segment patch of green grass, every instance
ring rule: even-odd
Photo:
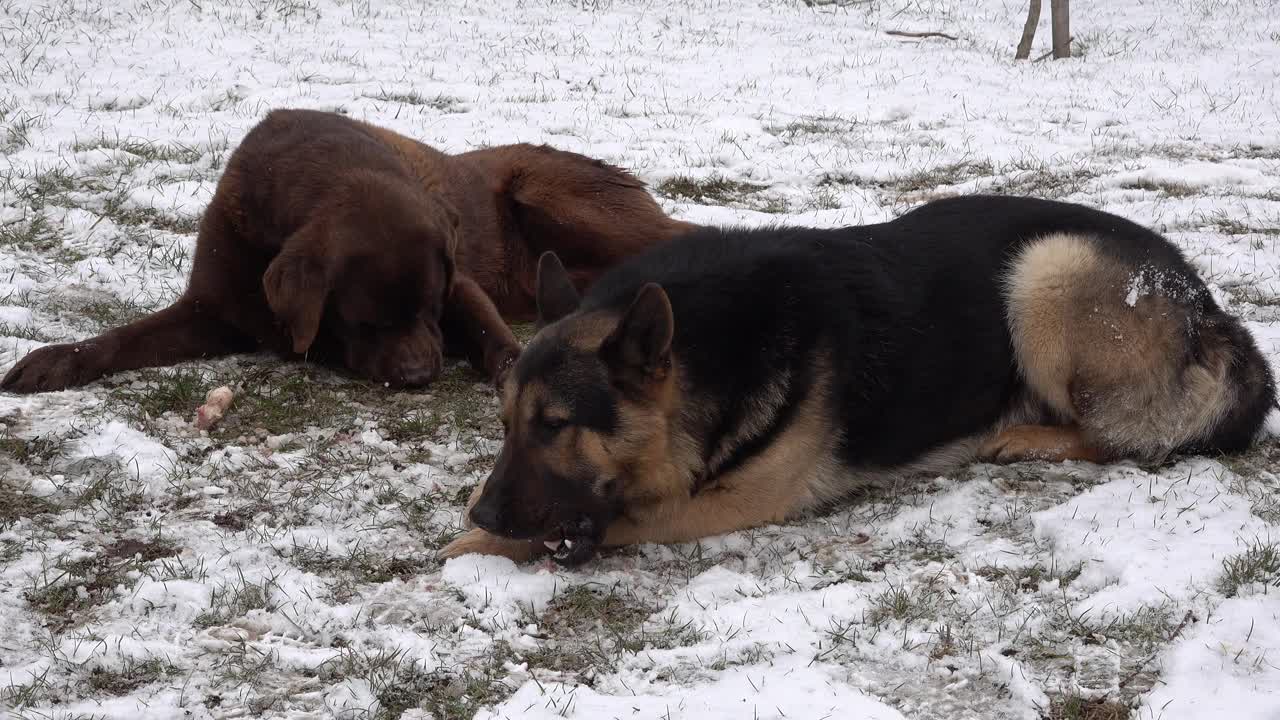
[[[103,208],[103,213],[119,226],[149,227],[178,234],[194,234],[199,228],[200,216],[180,216],[166,214],[153,207],[145,207],[129,206],[122,201],[114,201],[110,198]]]
[[[4,108],[0,108],[0,118],[4,123],[4,131],[3,138],[0,142],[0,152],[11,153],[26,147],[30,144],[30,135],[32,130],[39,125],[42,119],[40,115],[34,115],[15,113],[10,117],[10,113]]]
[[[0,563],[9,563],[19,558],[23,552],[23,544],[15,540],[5,539],[0,541]]]
[[[197,556],[190,556],[174,555],[172,556],[155,558],[155,561],[143,569],[143,573],[153,580],[159,581],[182,580],[195,580],[202,581],[208,577],[208,572],[203,559]]]
[[[66,436],[44,435],[31,438],[22,438],[6,433],[0,432],[0,456],[7,456],[17,463],[26,466],[43,465],[58,457],[72,436]]]
[[[110,390],[114,408],[125,417],[137,423],[146,423],[169,412],[190,415],[202,403],[211,385],[201,372],[179,368],[172,371],[146,370],[140,372],[142,382],[115,387]]]
[[[135,161],[114,166],[111,176],[76,175],[63,168],[53,168],[37,173],[18,196],[35,215],[32,220],[18,223],[9,230],[9,243],[26,242],[36,249],[52,249],[54,230],[46,220],[41,221],[43,208],[50,206],[81,209],[110,219],[124,229],[149,228],[181,234],[192,234],[199,228],[199,217],[182,217],[165,213],[156,208],[133,206],[129,191],[129,174],[147,158],[140,157]],[[174,152],[183,157],[183,151],[152,149],[151,160]],[[5,236],[0,233],[0,242],[5,242]],[[136,150],[147,152],[139,145]]]
[[[935,618],[946,603],[949,597],[945,585],[946,576],[940,573],[916,583],[911,587],[904,585],[894,585],[891,580],[886,589],[871,597],[864,619],[878,630],[890,621],[897,621],[906,625]]]
[[[11,221],[0,225],[0,246],[11,246],[26,250],[46,253],[62,248],[62,238],[60,230],[51,223],[42,211],[34,211],[30,216]]]
[[[200,160],[205,151],[198,148],[184,145],[180,143],[167,144],[136,138],[102,135],[93,139],[75,143],[72,149],[78,153],[98,149],[121,150],[148,162],[171,162],[185,164],[193,164]]]
[[[428,409],[422,408],[413,410],[403,416],[392,418],[383,425],[383,434],[386,438],[395,442],[401,442],[425,438],[434,438],[447,421],[443,415]]]
[[[709,665],[709,669],[719,672],[731,667],[755,665],[772,660],[776,652],[764,643],[754,642],[741,649],[734,657],[728,657],[726,653]],[[660,679],[668,679],[664,677]]]
[[[439,550],[458,536],[459,531],[452,516],[440,514],[440,508],[462,506],[469,497],[472,490],[471,486],[459,488],[452,494],[437,490],[411,497],[402,493],[399,487],[388,486],[381,491],[376,500],[380,504],[391,507],[401,514],[406,527],[429,550]]]
[[[862,583],[871,581],[871,577],[867,575],[863,567],[846,569],[838,572],[832,577],[825,579],[814,586],[815,590],[820,589],[847,582],[851,582]]]
[[[536,333],[537,329],[535,323],[515,323],[510,326],[513,333],[522,347],[526,346]]]
[[[1067,163],[1027,162],[1014,164],[999,169],[1000,174],[1006,175],[982,190],[987,193],[1009,195],[1028,196],[1052,199],[1066,197],[1083,191],[1088,188],[1088,183],[1100,175],[1097,171],[1082,165]]]
[[[150,314],[151,309],[113,296],[102,298],[90,299],[72,311],[91,322],[100,332],[127,324]]]
[[[235,532],[243,531],[248,528],[258,514],[272,510],[271,506],[264,503],[252,502],[247,504],[241,505],[224,512],[213,515],[210,521],[217,526]]]
[[[701,631],[681,621],[673,614],[652,623],[645,622],[658,611],[658,607],[617,586],[607,588],[579,585],[555,596],[537,620],[540,630],[548,639],[539,649],[524,656],[531,668],[577,673],[592,668],[598,669],[614,668],[623,657],[641,652],[647,648],[671,648],[697,643],[703,636]]]
[[[11,487],[7,481],[0,480],[0,530],[4,530],[24,519],[34,518],[43,515],[50,515],[59,512],[60,508],[54,503],[44,498],[33,495],[26,491]],[[0,441],[0,446],[11,439],[7,438]],[[0,447],[0,453],[5,451]]]
[[[294,565],[308,572],[321,575],[345,574],[362,583],[384,583],[393,579],[410,577],[420,573],[433,564],[433,559],[423,556],[391,556],[362,547],[356,547],[344,555],[333,555],[318,547],[298,546],[291,550],[288,559]]]
[[[1057,579],[1060,587],[1067,587],[1078,578],[1083,570],[1083,562],[1067,568],[1060,568],[1055,565],[1047,567],[1039,563],[1017,568],[986,566],[976,569],[975,574],[988,580],[1007,584],[1017,591],[1035,592],[1043,582]]]
[[[268,579],[261,583],[249,581],[241,574],[238,578],[213,592],[210,610],[196,617],[192,624],[199,628],[207,628],[225,624],[243,616],[252,610],[260,610],[275,611],[275,606],[271,599],[273,580]]]
[[[1217,581],[1217,588],[1225,597],[1236,597],[1243,587],[1256,584],[1261,584],[1267,586],[1280,587],[1280,543],[1269,541],[1256,541],[1246,547],[1245,551],[1225,559],[1223,565],[1223,573]]]
[[[22,198],[36,208],[44,206],[49,199],[60,199],[72,192],[82,188],[82,182],[66,168],[56,167],[39,172],[33,177],[31,183],[22,194]]]
[[[760,193],[768,189],[769,186],[717,176],[699,179],[686,176],[676,176],[663,181],[656,186],[655,191],[660,194],[673,199],[684,200],[705,205],[726,206],[736,204],[763,212],[777,213],[786,211],[785,204],[780,204],[779,200],[761,197]]]
[[[906,174],[893,177],[888,180],[871,183],[875,186],[901,194],[920,192],[946,186],[952,186],[979,177],[985,177],[993,174],[994,168],[991,162],[987,160],[979,161],[962,161],[914,171]]]
[[[138,688],[158,681],[166,677],[182,673],[181,669],[164,660],[157,658],[153,658],[141,661],[126,660],[120,669],[92,668],[85,681],[92,692],[116,696],[122,696],[130,693]]]
[[[259,429],[274,435],[301,431],[309,427],[333,427],[340,431],[350,429],[358,413],[349,395],[368,389],[357,385],[342,385],[331,382],[326,371],[306,365],[254,367],[237,381],[239,386],[231,410],[216,431],[221,438],[243,433],[252,433]],[[198,403],[188,408],[187,412],[193,412]],[[203,403],[203,392],[198,400]]]
[[[908,539],[901,541],[894,541],[892,546],[895,551],[908,557],[917,562],[943,562],[955,556],[954,551],[942,540],[931,538],[922,530],[916,532]]]
[[[1210,219],[1211,226],[1218,232],[1228,235],[1245,235],[1250,234],[1273,235],[1280,235],[1280,223],[1276,226],[1264,225],[1256,225],[1222,213],[1215,213]]]
[[[384,102],[394,102],[409,105],[430,107],[445,113],[462,113],[467,112],[461,99],[441,94],[432,96],[424,95],[415,91],[401,92],[393,92],[381,90],[377,93],[365,95],[366,98]]]
[[[1051,703],[1047,713],[1043,717],[1047,720],[1126,720],[1132,715],[1128,706],[1114,701],[1100,698],[1089,699],[1076,695],[1058,695],[1050,699]]]
[[[815,116],[798,119],[781,125],[766,127],[766,131],[778,137],[789,139],[818,135],[846,133],[857,123],[835,116]]]
[[[1140,179],[1121,184],[1120,187],[1127,189],[1135,189],[1161,193],[1170,197],[1186,197],[1200,194],[1199,190],[1183,183],[1172,181],[1156,181],[1145,179]]]
[[[24,592],[24,598],[30,607],[46,616],[51,627],[58,630],[77,624],[89,608],[107,602],[114,596],[117,586],[128,584],[128,573],[156,559],[175,555],[179,550],[171,543],[160,538],[147,541],[122,540],[101,549],[91,556],[73,561],[62,557],[33,580],[31,588]]]
[[[1280,306],[1280,297],[1264,291],[1255,284],[1247,282],[1223,284],[1223,289],[1227,290],[1236,301],[1263,307],[1275,307]]]
[[[19,326],[6,322],[0,321],[0,336],[18,338],[45,343],[55,342],[55,338],[42,330],[39,326],[33,325]]]
[[[132,474],[131,468],[123,467],[115,462],[90,460],[81,464],[75,471],[88,482],[82,491],[61,503],[65,509],[72,509],[94,519],[100,532],[122,532],[133,528],[133,522],[129,514],[143,510],[150,505],[141,482]]]
[[[1249,498],[1253,513],[1268,523],[1280,525],[1280,482],[1275,475],[1275,468],[1280,466],[1280,442],[1273,438],[1262,438],[1244,451],[1223,456],[1217,459],[1236,476],[1230,479],[1231,489],[1241,495]],[[1232,287],[1229,292],[1236,293],[1236,288]]]
[[[380,706],[374,720],[395,720],[411,709],[423,709],[432,717],[464,720],[473,717],[481,708],[500,703],[515,690],[502,680],[506,674],[504,664],[514,657],[507,642],[497,640],[486,655],[469,661],[462,669],[423,670],[403,649],[388,649],[369,652],[345,651],[336,659],[323,664],[319,670],[320,681],[330,684],[349,679],[367,680]]]
[[[838,209],[841,205],[839,194],[833,186],[836,183],[831,183],[823,184],[821,183],[812,190],[809,206],[814,209],[821,210]]]
[[[917,594],[903,587],[891,587],[872,598],[871,608],[868,616],[871,621],[878,624],[890,619],[905,622],[909,622],[930,617],[932,610],[932,603],[927,602],[927,596]]]
[[[222,421],[209,434],[221,440],[231,440],[245,434],[256,435],[260,431],[274,435],[301,431],[309,427],[332,427],[342,431],[350,428],[361,408],[351,396],[366,393],[386,397],[384,388],[355,383],[341,384],[333,382],[333,375],[322,368],[304,364],[268,364],[244,369],[231,376],[212,377],[207,371],[185,368],[172,370],[144,369],[130,383],[111,388],[110,393],[119,412],[132,421],[148,426],[168,412],[190,419],[213,387],[226,384],[236,389],[233,404]]]
[[[1172,611],[1165,606],[1154,606],[1142,607],[1132,612],[1092,617],[1088,611],[1074,616],[1064,605],[1053,610],[1054,626],[1083,640],[1086,645],[1099,645],[1111,640],[1130,646],[1139,652],[1146,653],[1167,642],[1176,626]]]

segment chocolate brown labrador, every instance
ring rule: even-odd
[[[554,249],[581,289],[623,259],[693,227],[665,215],[639,180],[621,169],[575,153],[526,144],[499,146],[450,156],[397,133],[333,113],[283,108],[272,112],[249,132],[232,156],[201,221],[190,279],[184,294],[168,308],[88,340],[39,348],[20,360],[0,382],[0,389],[21,393],[59,390],[88,383],[108,373],[264,349],[347,369],[370,380],[401,387],[426,385],[440,373],[445,353],[466,356],[478,370],[498,381],[520,351],[507,322],[533,319],[537,257]]]

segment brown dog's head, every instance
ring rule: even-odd
[[[417,386],[431,382],[443,367],[443,349],[440,321],[454,278],[458,216],[442,197],[425,204],[417,197],[412,205],[402,199],[370,196],[319,217],[288,239],[263,276],[263,286],[268,304],[289,335],[292,352],[305,355],[322,338],[324,348],[339,356],[349,369],[372,380],[396,386]],[[414,208],[415,215],[405,216],[405,207]]]
[[[649,470],[666,455],[666,424],[674,385],[670,352],[674,326],[669,299],[660,287],[652,283],[640,289],[628,307],[579,311],[579,296],[556,255],[545,252],[538,266],[537,299],[540,329],[517,361],[503,388],[504,444],[493,471],[473,496],[467,512],[471,524],[506,537],[544,541],[561,563],[575,564],[591,558],[609,526],[631,503],[642,501],[647,492],[644,483],[655,475]]]

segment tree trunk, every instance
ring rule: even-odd
[[[1054,59],[1067,58],[1071,56],[1071,39],[1069,23],[1069,0],[1051,0],[1051,12],[1053,55]]]
[[[1041,11],[1041,0],[1030,0],[1030,4],[1022,35],[1015,56],[1015,60],[1021,60],[1029,58]]]

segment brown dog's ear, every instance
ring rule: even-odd
[[[669,299],[662,287],[654,283],[648,283],[641,288],[617,327],[603,343],[600,350],[601,357],[616,377],[626,383],[637,385],[664,377],[670,366],[671,348],[674,332],[674,319]]]
[[[272,261],[263,277],[263,286],[268,304],[276,317],[286,325],[291,333],[293,351],[301,355],[311,347],[317,333],[330,287],[327,269],[322,259],[307,252],[292,252],[285,250]]]
[[[546,251],[540,256],[537,269],[536,286],[537,321],[536,325],[539,329],[568,315],[577,309],[580,303],[580,297],[569,275],[554,252]]]

